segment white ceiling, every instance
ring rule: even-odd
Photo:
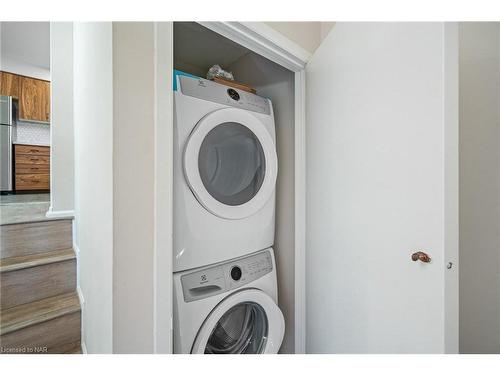
[[[1,51],[2,57],[21,62],[45,69],[50,69],[50,22],[1,22]]]
[[[282,34],[312,54],[319,46],[330,31],[334,26],[335,22],[304,22],[265,22],[266,24]]]

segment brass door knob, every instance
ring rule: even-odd
[[[411,255],[411,259],[414,261],[420,260],[421,261],[425,263],[427,263],[431,262],[431,259],[429,255],[424,252],[420,251],[417,251]]]

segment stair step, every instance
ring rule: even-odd
[[[25,327],[0,336],[0,353],[10,354],[23,353],[33,354],[46,353],[54,354],[58,353],[62,354],[75,349],[76,345],[80,340],[81,324],[81,312],[77,311],[59,316],[58,317]]]
[[[2,201],[1,206],[0,225],[41,221],[46,221],[47,219],[46,214],[49,209],[50,203],[48,202],[34,202],[12,203],[5,204]],[[21,196],[16,196],[17,198]]]
[[[65,294],[56,296],[1,310],[0,319],[0,335],[4,335],[27,327],[45,322],[67,314],[74,313],[80,311],[80,306],[78,296],[75,292]]]
[[[47,220],[36,222],[23,223],[0,225],[0,258],[7,258],[23,256],[47,252],[47,250],[64,250],[72,247],[72,219],[62,219],[60,220]]]
[[[0,272],[6,272],[48,264],[55,263],[67,260],[74,259],[76,256],[72,248],[69,249],[59,250],[42,253],[38,253],[29,255],[0,259]]]
[[[13,258],[2,259],[0,265],[0,308],[7,309],[16,306],[59,295],[69,293],[74,291],[76,287],[76,260],[73,250],[69,249],[64,250],[48,252],[41,254],[34,254],[30,256],[21,256]]]

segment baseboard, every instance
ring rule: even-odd
[[[82,354],[88,354],[86,346],[84,341],[81,341],[81,346]]]
[[[76,289],[77,293],[80,303],[81,308],[83,309],[85,304],[85,300],[82,292],[79,285],[78,285]]]
[[[53,211],[51,206],[49,209],[46,213],[46,217],[49,218],[74,219],[75,214],[74,210],[67,210]]]
[[[73,249],[77,258],[77,260],[79,260],[80,250],[77,244],[73,241]],[[73,232],[74,234],[74,230],[73,228]]]
[[[77,285],[76,290],[79,300],[81,308],[81,335],[80,342],[82,353],[83,354],[88,354],[86,346],[84,340],[84,336],[83,317],[84,311],[83,311],[85,307],[85,299],[83,295],[83,293],[80,287],[80,285]]]

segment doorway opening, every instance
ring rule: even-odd
[[[2,167],[0,204],[1,208],[0,223],[5,224],[29,221],[44,218],[50,204],[50,169],[51,97],[50,42],[50,22],[1,22],[1,60],[0,73],[1,79],[0,94],[2,98],[2,126],[1,159]]]

